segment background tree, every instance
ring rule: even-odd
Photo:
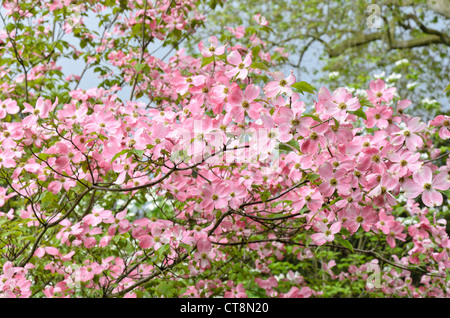
[[[216,1],[210,1],[217,4],[214,11],[209,12],[204,28],[192,38],[191,46],[210,35],[222,35],[225,27],[245,26],[251,35],[256,22],[253,15],[260,13],[269,21],[270,32],[258,34],[271,51],[282,47],[290,55],[283,63],[286,71],[293,69],[296,76],[319,85],[326,85],[333,89],[345,83],[352,83],[352,88],[360,88],[367,84],[374,76],[383,78],[391,85],[395,85],[403,98],[410,98],[414,95],[413,105],[410,109],[424,118],[430,119],[441,110],[448,111],[450,93],[443,92],[450,81],[449,77],[450,15],[450,0],[418,0],[382,0],[371,3],[366,1],[284,1],[230,0],[223,3]]]

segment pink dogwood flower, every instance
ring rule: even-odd
[[[9,98],[0,103],[0,119],[1,119],[5,118],[7,114],[17,114],[20,110],[20,109],[17,105],[17,101],[16,101]]]
[[[368,99],[374,104],[381,104],[379,103],[384,102],[388,103],[393,97],[396,90],[396,88],[395,87],[389,88],[385,88],[386,84],[385,83],[382,79],[378,79],[375,81],[371,81],[369,85],[371,90],[367,90]]]
[[[315,224],[316,227],[318,232],[311,235],[311,239],[318,245],[322,245],[326,243],[327,242],[331,242],[335,239],[334,234],[337,234],[341,229],[341,222],[337,222],[333,223],[329,228],[324,222],[318,220]]]
[[[375,126],[376,126],[380,129],[384,129],[388,127],[389,123],[388,121],[392,116],[393,113],[391,108],[389,106],[385,105],[378,105],[377,107],[368,109],[366,113],[367,117],[367,121],[366,119],[365,123],[369,129]]]
[[[284,78],[283,72],[274,72],[271,74],[275,80],[270,82],[264,87],[264,91],[267,97],[272,98],[282,94],[286,94],[286,96],[291,96],[293,92],[290,86],[297,82],[292,70],[291,73],[288,77]]]
[[[198,45],[199,49],[201,53],[204,57],[219,56],[224,54],[226,45],[218,47],[218,41],[216,37],[215,36],[211,36],[208,40],[210,44],[209,48],[205,47],[204,43],[202,40]]]
[[[440,173],[433,178],[432,170],[427,166],[423,166],[421,170],[413,174],[413,179],[407,179],[403,184],[404,194],[406,198],[415,198],[421,194],[423,203],[429,207],[438,206],[442,205],[443,201],[443,197],[441,193],[437,190],[443,191],[447,190],[450,186],[450,182],[448,173]]]
[[[259,111],[261,107],[262,107],[260,103],[253,101],[258,97],[260,92],[260,88],[253,84],[249,84],[245,89],[245,94],[239,86],[235,86],[230,92],[228,97],[228,101],[233,107],[231,111],[232,118],[237,122],[243,121],[246,112],[253,119],[259,119]]]
[[[227,71],[226,70],[226,75],[230,77],[232,77],[236,76],[237,80],[238,79],[244,80],[247,77],[248,73],[248,69],[252,62],[252,58],[250,53],[248,53],[244,59],[243,61],[241,55],[237,50],[233,50],[227,57],[227,61],[235,67],[231,69]]]
[[[421,148],[423,145],[423,141],[421,137],[417,133],[425,129],[426,125],[423,123],[419,117],[414,117],[407,123],[407,127],[395,133],[396,137],[394,137],[391,141],[393,145],[401,145],[404,141],[406,146],[409,150],[414,151],[418,148]]]
[[[450,137],[450,116],[443,115],[439,115],[431,121],[430,122],[430,126],[434,126],[439,127],[439,137],[444,140]]]
[[[358,110],[361,106],[357,97],[353,97],[351,93],[346,90],[346,89],[341,87],[335,90],[332,95],[330,99],[325,101],[324,104],[325,110],[325,114],[333,116],[337,120],[342,123],[347,117],[349,111],[354,111]]]
[[[228,199],[229,189],[225,188],[222,184],[204,184],[202,187],[202,191],[204,198],[201,204],[202,208],[209,210],[216,209],[220,209],[225,208],[228,204]]]

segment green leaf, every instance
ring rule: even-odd
[[[128,4],[126,0],[120,0],[119,3],[120,3],[120,7],[122,10],[126,10],[129,9]]]
[[[287,144],[299,151],[300,151],[300,147],[298,141],[294,139],[291,139],[291,140],[287,142]]]
[[[263,194],[262,192],[260,196],[261,200],[261,201],[265,202],[270,198],[271,194],[269,191],[264,191]]]
[[[309,93],[314,94],[315,88],[311,85],[308,83],[304,81],[299,82],[295,83],[290,87],[294,88],[294,90],[295,92],[303,94],[305,92]]]
[[[353,247],[350,242],[344,239],[339,235],[337,235],[336,234],[335,239],[338,243],[344,247],[348,248],[350,250],[354,253],[354,251]]]
[[[140,72],[145,66],[145,64],[139,63],[137,63],[134,67],[137,72]]]
[[[39,159],[43,161],[47,160],[49,156],[49,154],[44,153],[40,153],[38,156]]]
[[[339,121],[334,118],[333,119],[336,127],[339,128],[340,126],[340,125]]]
[[[173,282],[161,282],[163,283],[159,284],[156,290],[157,294],[160,296],[171,297],[174,285],[173,287]]]
[[[213,62],[214,60],[214,55],[213,55],[209,57],[203,57],[201,67],[202,68],[207,65]]]
[[[313,174],[308,174],[307,177],[308,180],[311,181],[312,181],[316,180],[320,178],[320,175],[312,173]]]
[[[322,120],[318,117],[316,115],[308,114],[304,114],[300,117],[309,117],[313,119],[318,122],[322,122]]]
[[[362,109],[361,107],[360,109],[359,109],[355,111],[348,111],[348,113],[355,115],[363,119],[367,120],[367,117],[365,113]]]
[[[292,152],[293,150],[294,149],[290,146],[286,144],[279,144],[278,149],[284,151],[288,152]]]
[[[170,245],[168,244],[164,244],[157,250],[157,254],[161,256],[165,255],[170,249]]]
[[[305,248],[307,248],[312,241],[312,238],[310,237],[309,236],[305,244]]]
[[[351,234],[347,229],[342,227],[340,231],[340,233],[346,237],[349,237]]]
[[[41,202],[44,203],[51,201],[54,201],[55,196],[50,192],[46,192],[44,196],[41,198]]]
[[[255,59],[258,55],[259,57],[259,53],[261,49],[261,47],[260,46],[256,46],[252,48],[252,55]]]
[[[23,240],[27,240],[31,242],[32,243],[36,241],[36,236],[29,235],[31,236],[27,236],[21,239]]]
[[[266,71],[269,71],[269,68],[263,63],[259,62],[255,62],[250,65],[250,68],[259,69]]]
[[[444,91],[445,92],[450,91],[450,84],[449,84]]]
[[[360,100],[359,98],[359,102],[362,108],[364,106],[371,108],[374,108],[375,107],[369,100],[365,98],[361,98]]]
[[[145,150],[141,150],[133,149],[133,153],[137,155],[138,157],[142,157],[145,152]]]
[[[245,30],[245,34],[250,35],[252,35],[256,33],[258,31],[255,28],[250,26],[251,27],[247,27]]]
[[[121,151],[115,155],[113,155],[115,156],[111,159],[110,164],[115,161],[118,157],[128,152],[129,150],[130,149],[125,149]]]
[[[260,28],[266,32],[271,33],[275,33],[273,29],[267,26],[263,26]]]

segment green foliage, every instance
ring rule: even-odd
[[[294,92],[300,93],[302,94],[305,92],[312,94],[315,94],[315,88],[310,84],[304,81],[302,81],[300,82],[295,83],[291,86],[294,88]]]

